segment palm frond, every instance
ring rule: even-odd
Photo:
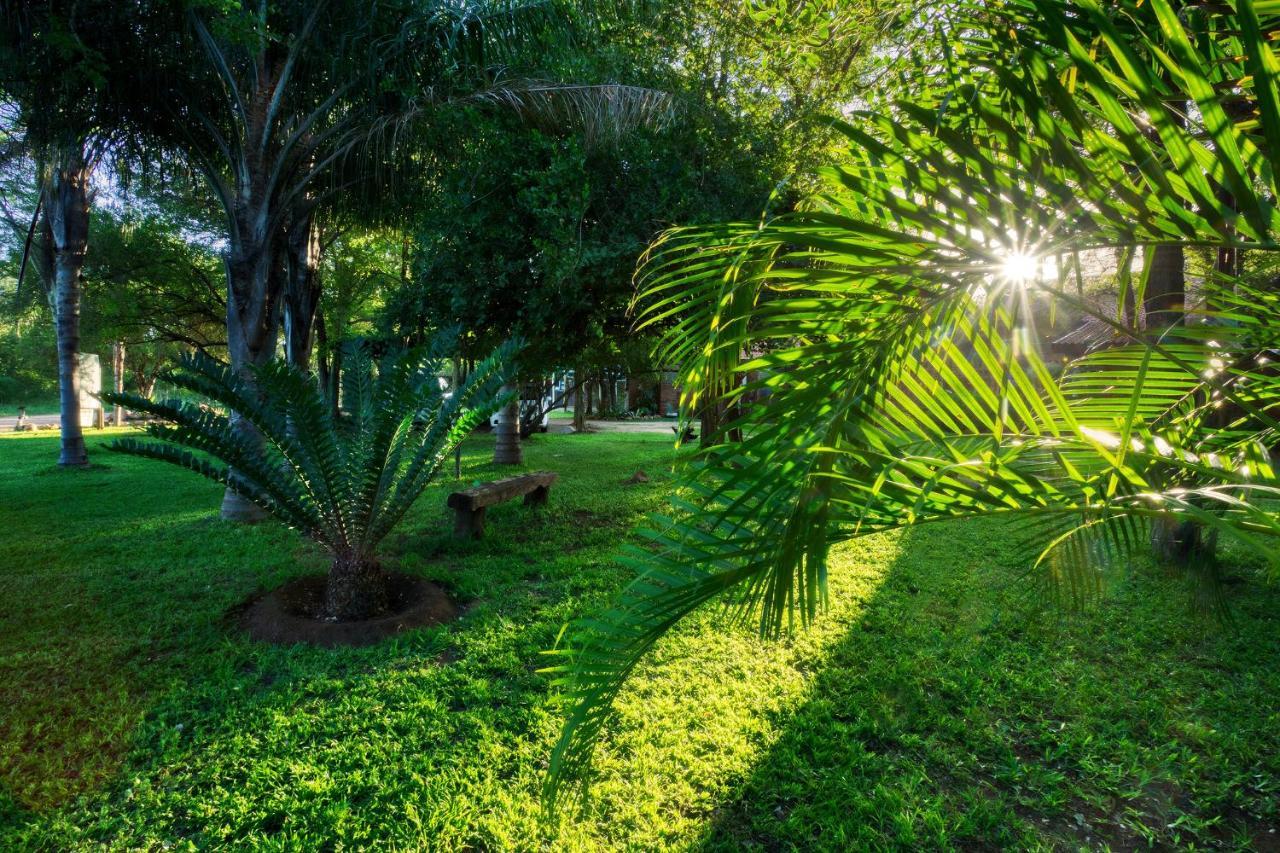
[[[313,378],[286,362],[269,363],[243,376],[205,357],[189,357],[165,379],[171,385],[203,396],[214,405],[152,400],[129,394],[105,394],[104,399],[156,418],[146,429],[156,442],[123,437],[110,445],[113,450],[170,462],[226,485],[276,517],[314,538],[336,553],[369,557],[434,477],[444,456],[496,408],[517,344],[508,344],[483,361],[469,382],[446,401],[436,380],[441,370],[437,352],[419,348],[389,355],[376,370],[364,347],[349,349],[342,401],[348,412],[339,422]],[[225,412],[234,411],[255,428],[252,434],[236,427]],[[426,428],[414,427],[425,416]]]
[[[985,516],[1005,518],[1032,543],[1027,568],[1068,604],[1085,602],[1146,546],[1152,524],[1190,521],[1280,567],[1280,487],[1267,452],[1279,434],[1280,383],[1265,361],[1278,342],[1277,297],[1210,277],[1202,287],[1204,303],[1184,326],[1158,331],[1129,327],[1081,297],[1079,253],[1103,249],[1145,254],[1142,274],[1121,276],[1121,298],[1143,303],[1154,246],[1279,250],[1274,137],[1259,130],[1280,127],[1276,56],[1269,36],[1280,6],[1258,3],[1176,5],[1166,0],[1008,0],[959,6],[942,28],[951,64],[912,98],[881,114],[854,114],[843,128],[851,143],[847,161],[826,171],[824,188],[798,209],[756,223],[671,231],[654,244],[637,275],[639,324],[666,332],[658,357],[681,364],[686,404],[732,403],[755,391],[769,396],[737,419],[742,441],[726,441],[699,458],[671,515],[653,520],[642,547],[623,558],[638,575],[610,609],[566,628],[550,669],[568,712],[545,788],[552,802],[585,769],[614,697],[643,654],[684,615],[727,593],[766,635],[812,618],[824,599],[827,549],[835,542],[918,524]],[[1119,345],[1088,354],[1053,373],[1039,351],[1036,318],[1053,305],[1069,305],[1113,330]],[[1003,271],[1010,256],[1063,259],[1044,281],[1013,281]]]

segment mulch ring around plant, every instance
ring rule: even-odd
[[[302,643],[327,647],[368,645],[407,630],[451,621],[459,615],[458,609],[440,587],[424,579],[394,572],[386,572],[390,608],[387,614],[365,620],[329,621],[321,618],[327,577],[321,575],[303,576],[252,599],[243,607],[239,620],[240,625],[254,640],[282,644]]]

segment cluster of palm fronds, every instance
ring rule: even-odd
[[[200,404],[178,400],[153,400],[131,394],[105,394],[102,398],[156,419],[146,429],[158,442],[125,437],[114,441],[113,450],[170,462],[221,483],[325,547],[333,555],[335,572],[376,568],[376,549],[434,477],[453,449],[503,402],[500,392],[514,347],[508,344],[477,365],[460,387],[447,394],[440,386],[442,360],[423,347],[392,354],[376,365],[362,345],[347,349],[339,418],[313,378],[286,362],[276,361],[242,374],[205,356],[192,355],[163,381],[209,402]],[[361,613],[330,613],[331,617],[354,618]]]
[[[811,620],[823,602],[828,548],[836,541],[919,523],[999,514],[1034,546],[1027,564],[1068,599],[1082,600],[1149,543],[1152,524],[1191,523],[1280,565],[1280,484],[1270,464],[1280,419],[1280,378],[1268,363],[1280,340],[1276,293],[1210,273],[1186,322],[1138,329],[1092,307],[1082,291],[1080,253],[1105,248],[1142,253],[1141,272],[1121,275],[1121,298],[1142,306],[1156,245],[1275,251],[1280,64],[1270,43],[1280,3],[1175,3],[1170,0],[1011,0],[952,7],[940,27],[937,77],[887,112],[850,117],[850,158],[826,174],[825,190],[801,209],[759,224],[674,231],[657,242],[641,271],[641,323],[667,329],[663,363],[681,363],[686,406],[717,404],[739,413],[732,440],[706,452],[674,514],[649,529],[650,544],[626,555],[639,576],[610,609],[567,630],[555,669],[570,714],[553,759],[548,792],[585,767],[613,698],[644,651],[683,616],[724,592],[739,591],[741,614],[772,634],[794,617]],[[1052,372],[1037,346],[1036,318],[1051,304],[1095,315],[1119,341]],[[1049,272],[1042,280],[1008,272],[1029,257]],[[766,394],[766,404],[733,405]]]

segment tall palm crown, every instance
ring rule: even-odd
[[[1280,297],[1268,288],[1211,271],[1188,321],[1144,330],[1084,299],[1080,254],[1106,248],[1144,256],[1141,273],[1120,272],[1121,298],[1142,305],[1157,245],[1276,251],[1280,65],[1270,43],[1280,4],[1243,0],[1210,6],[1158,0],[1008,0],[948,9],[934,77],[908,100],[849,119],[849,160],[825,173],[825,190],[801,209],[765,222],[669,232],[656,243],[641,271],[640,323],[667,328],[662,363],[681,363],[686,406],[739,404],[755,391],[768,394],[768,404],[740,407],[741,441],[726,441],[703,456],[673,514],[647,531],[648,542],[625,557],[640,573],[611,609],[566,630],[555,672],[570,714],[552,760],[548,794],[586,766],[616,692],[645,651],[679,619],[717,596],[737,590],[739,612],[773,635],[792,617],[813,619],[824,600],[827,551],[834,542],[915,524],[977,516],[1005,516],[1034,544],[1027,561],[1056,593],[1081,601],[1149,542],[1150,527],[1168,521],[1193,522],[1280,567],[1280,484],[1270,463],[1280,417],[1280,379],[1267,364],[1280,341]],[[1046,305],[1070,305],[1113,332],[1114,345],[1080,357],[1055,376],[1035,347],[1034,320]]]

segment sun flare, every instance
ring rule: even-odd
[[[1015,251],[1006,256],[1000,263],[1000,277],[1005,281],[1016,284],[1022,284],[1033,280],[1038,277],[1040,269],[1040,259],[1032,255]]]

